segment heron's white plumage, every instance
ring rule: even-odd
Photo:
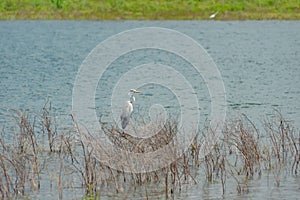
[[[126,101],[122,109],[122,113],[120,117],[121,119],[121,124],[123,129],[125,129],[125,128],[128,124],[129,123],[131,114],[133,110],[133,106],[131,102],[130,101]]]
[[[216,12],[209,16],[211,17],[208,18],[213,19],[214,19],[219,12],[218,10],[217,12]]]

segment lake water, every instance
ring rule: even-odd
[[[228,21],[224,22],[214,21],[69,21],[0,21],[0,28],[0,117],[0,125],[2,129],[8,122],[7,109],[27,109],[33,112],[40,110],[47,99],[51,100],[53,108],[61,123],[70,123],[69,115],[72,111],[72,93],[74,82],[80,66],[89,53],[101,42],[111,36],[129,29],[145,27],[163,27],[182,32],[201,44],[214,61],[220,72],[226,90],[227,117],[236,116],[240,113],[244,113],[252,120],[259,125],[266,116],[272,116],[275,109],[279,110],[283,116],[292,122],[296,127],[300,127],[300,21]],[[97,88],[95,109],[98,116],[103,115],[109,119],[112,92],[110,90],[129,66],[135,66],[150,62],[174,65],[182,62],[177,70],[190,80],[197,94],[197,98],[200,103],[202,119],[206,119],[210,112],[210,100],[209,93],[202,78],[190,71],[183,61],[166,53],[158,53],[152,50],[134,52],[124,55],[118,60],[112,64],[112,68],[105,75]],[[278,188],[267,181],[258,182],[253,181],[253,190],[245,196],[236,196],[234,189],[229,189],[226,198],[279,198],[283,197],[292,198],[298,198],[299,192],[299,178],[291,177],[282,182],[282,186]],[[152,84],[141,87],[145,95],[136,96],[136,114],[147,116],[149,108],[154,104],[160,104],[169,112],[177,111],[179,104],[170,90]],[[222,198],[220,186],[208,185],[202,183],[182,193],[177,198],[187,199],[210,198]],[[118,199],[123,197],[119,195],[110,194]]]

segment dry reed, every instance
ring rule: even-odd
[[[68,133],[59,131],[51,111],[51,104],[46,104],[40,113],[32,117],[26,112],[14,111],[12,116],[16,123],[16,128],[11,131],[5,129],[1,130],[0,145],[0,194],[1,199],[13,198],[18,195],[22,195],[41,188],[41,181],[47,160],[47,156],[59,155],[57,188],[60,192],[60,198],[62,198],[62,190],[67,187],[64,182],[64,174],[65,168],[71,169],[73,174],[80,177],[81,183],[85,191],[85,196],[95,198],[101,195],[105,186],[114,184],[115,192],[126,195],[126,185],[143,186],[147,197],[151,196],[146,186],[151,183],[157,184],[163,189],[166,198],[173,196],[175,192],[181,192],[183,184],[190,183],[197,184],[201,179],[197,177],[198,171],[204,168],[205,178],[208,183],[220,182],[223,194],[226,194],[226,184],[229,179],[236,181],[238,193],[249,192],[248,180],[256,177],[260,177],[265,170],[273,172],[276,186],[280,186],[280,180],[282,169],[290,169],[292,174],[299,174],[300,150],[300,141],[299,132],[287,121],[282,116],[278,111],[276,119],[267,119],[264,124],[265,133],[260,132],[245,115],[241,115],[239,119],[232,120],[224,126],[222,134],[218,140],[214,141],[208,146],[204,144],[205,138],[216,134],[209,126],[202,132],[197,133],[189,148],[185,151],[178,149],[168,156],[175,158],[169,165],[153,171],[137,172],[135,170],[129,171],[124,168],[115,169],[111,162],[102,162],[96,154],[102,149],[92,142],[93,138],[90,133],[80,129],[75,119],[71,115],[74,126]],[[135,137],[119,129],[116,124],[110,125],[102,125],[102,130],[114,146],[126,151],[136,153],[144,153],[153,152],[169,144],[176,144],[176,136],[180,130],[177,121],[169,118],[163,125],[159,124],[158,133],[148,138]],[[47,145],[43,146],[40,142],[40,135],[46,135]],[[8,134],[13,139],[9,139]]]

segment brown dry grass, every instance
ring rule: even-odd
[[[198,132],[197,136],[192,142],[189,149],[183,152],[179,149],[169,156],[175,158],[173,162],[163,168],[143,173],[121,169],[116,170],[112,163],[100,161],[98,154],[102,149],[93,142],[90,133],[84,133],[78,126],[77,121],[73,119],[74,127],[67,132],[63,132],[59,130],[51,113],[51,107],[48,103],[41,112],[32,116],[26,112],[14,111],[12,116],[16,121],[16,127],[13,132],[2,131],[0,139],[0,188],[1,199],[12,198],[18,195],[22,195],[41,188],[41,174],[47,174],[47,157],[59,156],[56,170],[58,170],[57,181],[57,189],[61,193],[64,188],[68,187],[64,181],[66,168],[70,169],[74,175],[79,176],[87,197],[97,197],[105,186],[113,184],[117,193],[127,193],[124,185],[147,186],[147,184],[157,184],[163,190],[166,197],[170,197],[176,192],[180,192],[183,184],[188,183],[197,184],[200,179],[196,176],[200,170],[204,169],[206,181],[210,183],[217,181],[221,183],[223,194],[226,194],[226,184],[229,179],[236,181],[237,193],[249,192],[248,181],[256,177],[260,177],[264,172],[272,172],[276,181],[275,185],[280,186],[282,169],[289,169],[293,175],[299,173],[300,151],[300,137],[295,128],[278,113],[276,119],[266,119],[265,124],[265,129],[263,133],[243,114],[238,119],[230,120],[224,127],[222,136],[210,146],[203,145],[207,136],[215,134],[213,130],[208,127],[202,132]],[[129,152],[140,153],[153,152],[168,144],[173,144],[174,140],[180,129],[176,120],[168,119],[157,134],[149,138],[137,138],[128,133],[124,133],[115,125],[102,125],[104,132],[115,146]],[[45,145],[41,142],[40,135],[44,135]],[[12,140],[7,139],[7,135],[12,136]],[[149,194],[145,188],[147,199]]]

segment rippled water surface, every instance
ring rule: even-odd
[[[104,21],[0,21],[0,99],[1,105],[0,121],[1,129],[7,122],[6,113],[7,109],[27,109],[33,111],[37,111],[41,109],[47,99],[50,99],[54,110],[62,124],[70,122],[69,116],[72,108],[72,90],[76,75],[80,65],[93,48],[108,37],[128,29],[152,26],[170,28],[181,32],[189,36],[201,44],[215,62],[220,72],[225,85],[227,106],[227,116],[234,116],[240,113],[244,113],[252,120],[259,123],[267,116],[274,114],[274,109],[280,110],[284,117],[292,121],[296,127],[300,127],[300,21],[251,21],[233,22],[203,21],[122,21],[116,22]],[[108,116],[110,112],[110,96],[112,92],[107,88],[112,88],[129,66],[136,66],[148,62],[161,63],[180,66],[177,70],[190,80],[194,85],[200,105],[202,120],[208,117],[210,110],[210,100],[209,93],[202,78],[195,75],[184,61],[165,53],[158,53],[153,50],[131,52],[112,63],[111,69],[102,78],[97,88],[95,109],[98,115]],[[290,177],[285,179],[279,189],[273,185],[272,178],[264,177],[262,182],[253,180],[250,184],[251,192],[244,196],[236,196],[235,188],[229,189],[228,198],[279,198],[283,197],[298,198],[300,190],[298,177]],[[136,108],[135,112],[143,116],[148,114],[149,107],[154,104],[160,104],[168,111],[176,111],[180,106],[169,89],[149,84],[142,87],[144,94],[137,97]],[[183,199],[214,198],[222,198],[220,186],[208,185],[203,183],[191,187],[176,197]],[[112,191],[110,197],[122,198]],[[41,192],[46,194],[51,200],[51,196],[46,190]]]

